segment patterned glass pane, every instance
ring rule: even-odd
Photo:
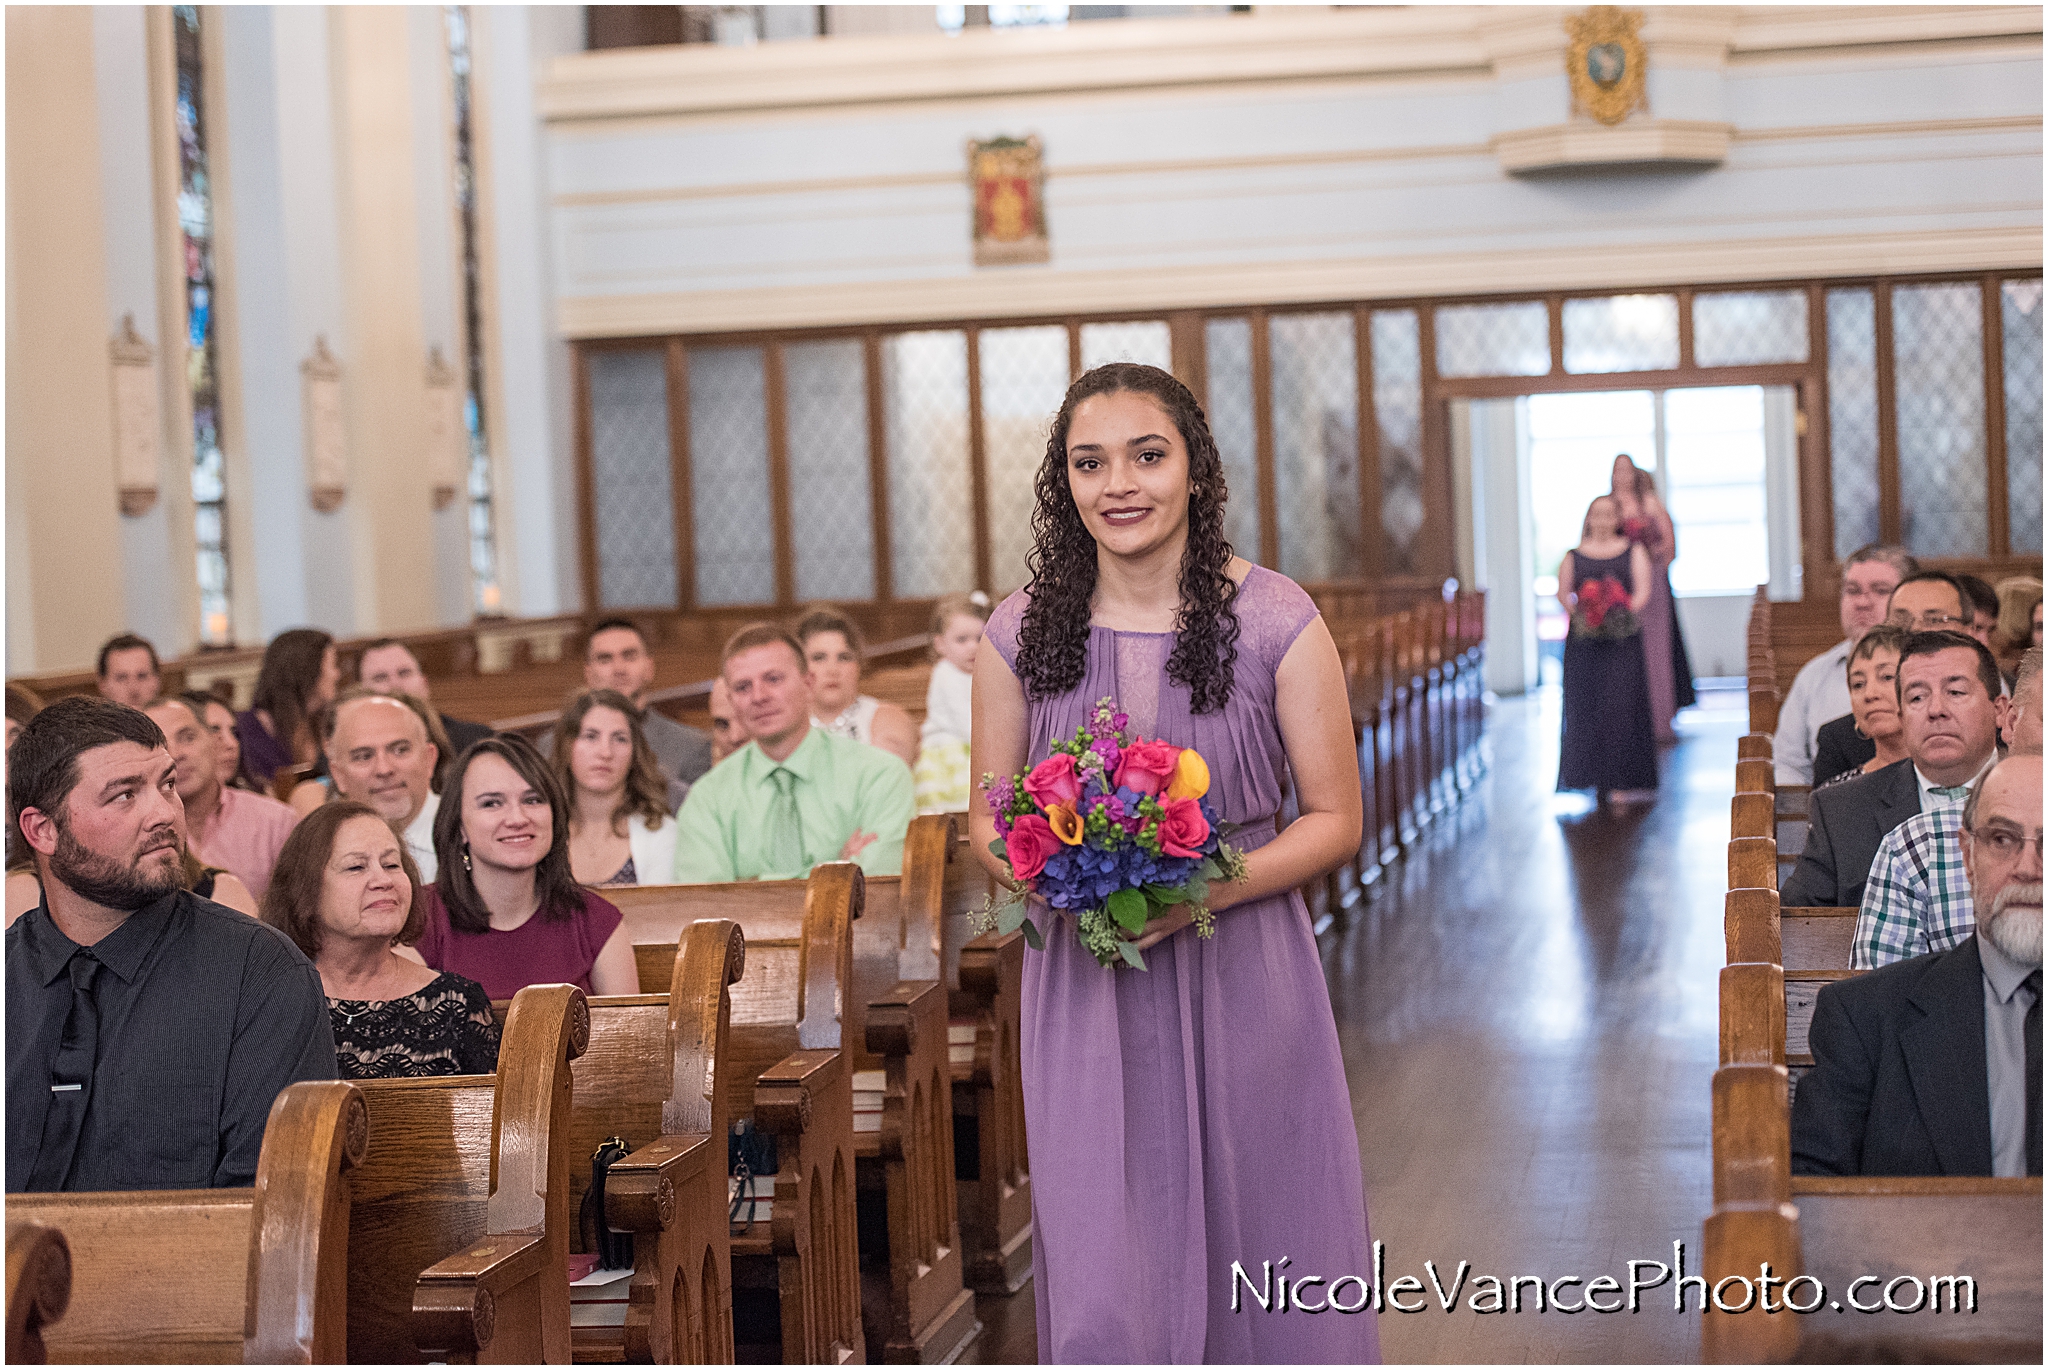
[[[1720,366],[1805,362],[1809,356],[1807,297],[1804,291],[1746,291],[1697,294],[1693,301],[1694,357],[1697,366]]]
[[[1035,481],[1044,459],[1050,425],[1070,384],[1066,328],[1047,326],[984,330],[979,334],[982,420],[984,431],[994,593],[1008,593],[1028,580],[1027,558],[1033,544],[1030,514],[1036,508]]]
[[[1128,361],[1155,366],[1168,371],[1172,371],[1172,345],[1169,325],[1162,320],[1082,324],[1080,331],[1083,371],[1111,362]]]
[[[1880,538],[1879,492],[1877,475],[1878,421],[1876,370],[1875,301],[1870,288],[1828,290],[1826,300],[1830,468],[1836,557],[1841,558]]]
[[[2010,550],[2017,554],[2042,552],[2043,360],[2042,280],[2005,281],[2002,288],[2003,359],[2010,539]]]
[[[1563,303],[1564,363],[1566,371],[1577,374],[1622,372],[1676,368],[1678,361],[1678,303],[1676,295],[1627,295],[1567,300]]]
[[[801,600],[826,599],[866,600],[874,597],[873,529],[868,446],[868,423],[864,346],[858,339],[792,344],[783,352],[787,445],[796,597]]]
[[[1552,369],[1547,306],[1541,302],[1524,303],[1446,306],[1435,310],[1435,332],[1438,374],[1445,377],[1544,375]]]
[[[1275,480],[1280,532],[1280,571],[1299,581],[1315,582],[1354,577],[1362,573],[1358,462],[1357,373],[1353,313],[1345,312],[1276,315],[1270,321],[1270,338]]]
[[[1425,520],[1421,448],[1422,379],[1418,316],[1414,310],[1375,311],[1371,317],[1371,350],[1374,410],[1379,433],[1379,456],[1382,503],[1380,521],[1384,540],[1382,563],[1388,574],[1413,574],[1416,569],[1417,538]]]
[[[691,481],[697,603],[706,606],[768,604],[776,600],[775,563],[766,427],[765,358],[759,347],[691,349],[689,355]]]
[[[894,594],[904,598],[933,597],[973,589],[975,577],[975,525],[971,483],[966,338],[961,330],[900,333],[883,339],[882,354],[886,428],[891,558]]]
[[[604,608],[676,607],[678,597],[669,418],[665,350],[592,352],[588,361],[592,470],[600,605]]]
[[[1229,495],[1225,513],[1225,534],[1238,554],[1263,563],[1260,545],[1256,425],[1249,320],[1237,317],[1207,320],[1205,327],[1207,393],[1206,414],[1224,466]]]
[[[1961,283],[1896,288],[1893,292],[1893,331],[1896,372],[1897,435],[1904,542],[1918,554],[1929,556],[1980,556],[1988,550],[1982,315],[1982,291],[1976,284]]]

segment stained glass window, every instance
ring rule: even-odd
[[[1860,547],[1880,540],[1879,490],[1877,477],[1878,423],[1876,368],[1875,302],[1870,288],[1845,288],[1826,292],[1830,468],[1836,557],[1845,557]]]
[[[1981,287],[1973,283],[1897,286],[1892,295],[1896,386],[1897,436],[1903,541],[1918,554],[1930,556],[1982,556],[1988,551],[1986,437]]]
[[[1205,410],[1224,468],[1228,491],[1224,531],[1235,552],[1253,561],[1267,562],[1260,545],[1259,495],[1250,322],[1244,318],[1210,318],[1205,325],[1207,395]]]
[[[455,118],[455,188],[460,226],[466,351],[464,413],[468,436],[469,533],[474,605],[480,614],[496,614],[501,608],[494,530],[493,479],[483,411],[484,384],[480,270],[479,266],[468,11],[466,6],[445,7]]]
[[[1384,537],[1382,564],[1388,574],[1412,574],[1416,569],[1417,537],[1425,521],[1421,450],[1422,380],[1418,314],[1413,310],[1385,310],[1372,313],[1370,331],[1374,411],[1378,427],[1381,494],[1380,524]]]
[[[226,530],[225,468],[220,439],[214,229],[205,122],[200,16],[197,6],[172,7],[177,75],[176,120],[180,157],[180,183],[177,201],[182,241],[187,331],[186,367],[192,407],[193,441],[192,487],[201,644],[226,645],[232,641],[229,552]]]
[[[2043,545],[2042,512],[2043,412],[2043,282],[2038,279],[2005,281],[2002,286],[2003,361],[2010,546],[2013,553],[2041,553]]]

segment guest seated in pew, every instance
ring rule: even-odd
[[[1952,631],[1968,635],[1972,625],[1967,597],[1960,582],[1947,572],[1922,569],[1904,578],[1893,591],[1887,610],[1886,621],[1910,631]]]
[[[255,920],[196,897],[184,887],[185,812],[175,788],[176,767],[158,726],[140,711],[87,696],[55,702],[29,723],[8,755],[9,821],[34,854],[45,898],[6,931],[7,1191],[226,1188],[253,1184],[267,1116],[278,1092],[295,1081],[335,1078],[333,1041],[318,974],[288,938]]]
[[[430,684],[414,654],[403,642],[393,638],[384,638],[372,642],[363,649],[358,660],[358,682],[381,693],[409,695],[423,702],[431,703]],[[437,716],[449,743],[449,759],[475,741],[491,735],[493,730],[486,724],[461,720],[437,711]]]
[[[1854,935],[1852,969],[1869,969],[1960,944],[1974,929],[1974,905],[1963,872],[1962,812],[1945,806],[1913,817],[1885,837],[1873,862]],[[2018,689],[2010,701],[2000,700],[2000,736],[2011,755],[2039,755],[2042,745],[2041,653],[2037,648],[2023,655]]]
[[[569,846],[572,872],[579,883],[589,886],[637,885],[668,882],[674,867],[677,824],[667,805],[667,786],[640,724],[640,715],[624,696],[610,689],[577,694],[562,710],[555,737],[554,762],[557,778],[570,798]]]
[[[2043,583],[2035,577],[2019,576],[2000,581],[1997,587],[1999,606],[1998,619],[1989,643],[2009,684],[2014,680],[2022,652],[2041,646]]]
[[[1990,583],[1977,575],[1958,572],[1954,577],[1964,596],[1964,615],[1970,622],[1962,631],[1988,646],[1992,644],[1992,635],[1997,625],[1999,606],[1997,593]]]
[[[812,696],[813,722],[833,735],[882,748],[914,767],[918,750],[918,728],[901,707],[859,693],[860,674],[864,658],[864,642],[856,625],[831,605],[813,605],[800,616],[793,633],[802,648]]]
[[[920,813],[965,812],[974,793],[971,771],[971,704],[974,662],[991,608],[987,594],[977,591],[941,599],[934,608],[932,649],[936,658],[929,683],[915,771],[917,805]]]
[[[687,789],[713,765],[711,737],[699,729],[675,722],[648,705],[648,696],[655,677],[655,663],[641,629],[629,619],[617,618],[601,622],[592,629],[586,646],[585,685],[588,690],[611,689],[626,697],[639,713],[643,731],[666,777],[674,781],[672,803],[679,806]],[[543,744],[543,755],[552,759],[555,735],[549,734]]]
[[[1975,932],[1951,950],[1916,957],[1821,989],[1808,1034],[1815,1063],[1796,1091],[1791,1124],[1791,1169],[1800,1174],[2039,1176],[2041,1172],[2042,765],[2038,755],[2007,757],[1976,784],[1962,818],[1964,869],[1976,904],[1986,911]]]
[[[242,768],[240,739],[236,731],[236,716],[230,704],[212,693],[190,689],[179,696],[198,711],[215,738],[217,771],[223,786],[257,793],[260,789],[251,781]]]
[[[10,747],[23,726],[40,711],[43,706],[41,699],[26,687],[10,682],[6,686],[6,733],[5,746]]]
[[[1914,632],[1902,649],[1896,680],[1908,759],[1813,795],[1808,837],[1796,868],[1780,887],[1781,907],[1860,905],[1870,870],[1883,837],[1915,814],[1963,804],[1969,785],[1995,754],[1999,677],[1989,650],[1974,639],[1956,632]]]
[[[236,716],[244,769],[257,784],[268,787],[279,768],[312,764],[320,757],[314,725],[320,711],[334,700],[340,676],[331,634],[306,627],[282,632],[267,645],[254,690],[252,708]]]
[[[813,723],[813,701],[800,644],[775,624],[755,623],[740,630],[724,648],[722,673],[753,739],[695,786],[679,813],[675,879],[682,884],[804,877],[820,861],[852,860],[870,875],[901,874],[904,838],[914,810],[914,785],[908,765],[887,751],[834,735]]]
[[[223,869],[202,864],[192,853],[189,845],[179,851],[187,889],[197,897],[254,917],[258,916],[259,904],[255,897],[239,879]],[[44,892],[31,854],[23,847],[17,855],[10,844],[10,858],[6,874],[4,925],[11,927],[19,917],[42,902]]]
[[[132,633],[123,633],[107,641],[99,650],[96,666],[96,684],[101,697],[140,709],[162,691],[160,662],[153,646],[148,640]]]
[[[424,927],[418,871],[391,822],[368,804],[339,798],[307,817],[287,844],[260,916],[286,935],[313,961],[325,990],[340,1076],[349,1079],[492,1073],[496,1067],[500,1031],[482,986],[458,974],[436,971],[394,950],[418,941]]]
[[[617,907],[576,883],[569,856],[570,812],[566,793],[551,767],[528,742],[518,736],[494,736],[473,745],[451,767],[434,829],[440,876],[423,894],[425,928],[416,952],[428,967],[455,972],[479,982],[492,999],[507,999],[529,984],[570,983],[593,995],[632,995],[640,989],[631,939]]]
[[[259,902],[269,884],[273,868],[299,817],[288,805],[260,794],[234,789],[220,784],[216,738],[199,711],[181,696],[168,696],[152,702],[144,712],[163,731],[176,767],[176,788],[185,809],[189,845],[197,857],[209,867],[230,871]]]
[[[448,753],[445,735],[437,736],[438,722],[428,706],[413,696],[384,694],[359,685],[343,693],[326,713],[326,752],[330,759],[332,787],[336,795],[370,805],[399,832],[425,880],[432,882],[439,874],[434,835]]]
[[[1851,713],[1824,724],[1817,735],[1812,781],[1816,788],[1879,770],[1906,758],[1902,720],[1899,715],[1895,685],[1897,662],[1908,633],[1887,624],[1869,630],[1851,651],[1847,671]]]
[[[730,692],[722,676],[713,681],[709,704],[709,711],[712,724],[712,752],[714,765],[722,761],[750,739],[744,722],[733,703]]]
[[[1778,785],[1808,785],[1814,783],[1813,765],[1820,727],[1852,711],[1844,677],[1849,653],[1866,631],[1884,622],[1891,594],[1902,578],[1917,572],[1917,562],[1902,548],[1873,544],[1854,551],[1840,566],[1839,614],[1844,640],[1802,666],[1780,706],[1779,726],[1773,740],[1775,778]]]

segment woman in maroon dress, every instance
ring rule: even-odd
[[[1654,734],[1659,743],[1677,740],[1673,724],[1675,712],[1697,702],[1692,675],[1670,585],[1669,569],[1675,558],[1675,527],[1650,474],[1635,466],[1628,454],[1619,454],[1614,462],[1611,493],[1620,510],[1622,535],[1645,550],[1650,559],[1650,601],[1642,616],[1642,636]]]

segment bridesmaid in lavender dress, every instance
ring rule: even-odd
[[[1342,862],[1360,842],[1361,804],[1341,663],[1313,601],[1291,580],[1232,555],[1222,532],[1226,483],[1214,441],[1194,396],[1164,370],[1115,363],[1086,373],[1067,393],[1038,476],[1032,582],[995,610],[974,684],[973,773],[1011,774],[1034,764],[1104,696],[1115,696],[1139,733],[1198,748],[1212,771],[1211,797],[1249,855],[1245,881],[1211,885],[1215,936],[1201,941],[1182,919],[1155,923],[1140,942],[1149,970],[1105,969],[1078,942],[1072,920],[1039,908],[1046,949],[1025,954],[1021,1061],[1034,1189],[1034,1265],[1039,1357],[1047,1363],[1367,1362],[1379,1359],[1374,1313],[1265,1311],[1241,1288],[1232,1312],[1233,1262],[1264,1292],[1266,1261],[1293,1278],[1320,1276],[1306,1291],[1313,1306],[1343,1277],[1336,1304],[1356,1304],[1372,1272],[1356,1127],[1319,952],[1298,887]],[[1288,770],[1303,814],[1276,837],[1274,821]],[[987,808],[971,808],[977,851],[995,835]]]

